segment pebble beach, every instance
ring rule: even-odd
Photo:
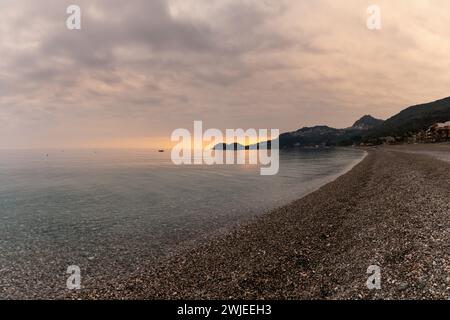
[[[434,146],[382,147],[367,150],[369,155],[349,172],[305,197],[275,210],[233,230],[171,256],[156,264],[149,266],[108,283],[91,281],[80,291],[69,294],[63,298],[77,299],[334,299],[449,299],[450,292],[450,164],[420,151],[431,150]],[[381,272],[381,290],[369,290],[366,285],[368,266],[379,265]],[[450,152],[449,145],[441,145],[439,149]]]

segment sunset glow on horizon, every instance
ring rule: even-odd
[[[170,133],[177,128],[189,128],[196,119],[203,120],[208,127],[224,130],[228,128],[276,128],[283,132],[295,130],[304,126],[325,125],[345,129],[366,113],[384,120],[407,107],[449,96],[450,71],[450,31],[447,24],[450,2],[417,0],[377,1],[381,11],[382,22],[380,30],[372,31],[366,27],[368,1],[359,0],[340,2],[329,0],[246,0],[242,1],[228,0],[134,0],[130,1],[84,0],[76,1],[82,11],[82,30],[68,30],[65,25],[70,1],[50,0],[5,0],[0,3],[0,122],[0,148],[33,148],[108,147],[170,148]]]

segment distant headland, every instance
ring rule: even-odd
[[[385,144],[420,143],[450,141],[450,97],[443,99],[428,103],[418,105],[407,108],[387,120],[376,119],[370,115],[365,115],[354,123],[351,127],[339,129],[323,125],[311,127],[304,127],[296,131],[281,134],[278,141],[281,149],[294,148],[308,148],[361,145],[365,146]],[[238,143],[230,144],[221,143],[214,147],[215,150],[254,150],[261,148],[270,148],[271,142],[268,141],[246,146]]]

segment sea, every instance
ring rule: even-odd
[[[280,151],[280,169],[278,175],[261,177],[258,165],[217,165],[177,166],[172,163],[169,152],[148,149],[130,150],[115,149],[43,150],[0,150],[0,299],[19,298],[44,298],[65,295],[68,266],[79,266],[85,278],[109,279],[136,271],[163,258],[197,244],[299,198],[304,196],[343,174],[364,158],[366,152],[357,148],[331,148],[323,149]]]

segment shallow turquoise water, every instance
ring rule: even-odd
[[[10,296],[12,291],[28,290],[30,286],[39,291],[39,279],[51,278],[54,273],[63,278],[66,266],[73,264],[80,265],[93,274],[98,274],[114,266],[121,270],[135,269],[143,262],[165,254],[192,240],[200,239],[236,222],[262,213],[300,197],[333,179],[363,157],[363,150],[350,149],[338,149],[280,152],[280,173],[275,176],[260,176],[258,166],[173,166],[167,153],[159,153],[149,150],[86,150],[0,151],[0,289],[4,297]]]

